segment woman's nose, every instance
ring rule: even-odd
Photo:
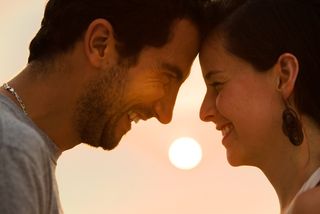
[[[216,107],[215,100],[214,98],[209,96],[207,92],[203,100],[200,110],[199,115],[201,120],[205,122],[209,122],[214,120],[213,119],[216,113]]]

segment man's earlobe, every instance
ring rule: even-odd
[[[279,56],[277,64],[279,69],[278,73],[277,82],[277,87],[279,91],[281,91],[282,95],[284,99],[288,99],[293,92],[298,75],[299,71],[299,64],[297,59],[293,54],[289,53],[285,53]]]
[[[113,48],[115,44],[114,45],[113,29],[111,25],[107,20],[103,19],[96,19],[90,24],[85,34],[84,43],[85,48],[85,52],[91,64],[95,67],[100,67],[104,65],[108,59],[108,55],[110,51],[107,49],[111,48]]]

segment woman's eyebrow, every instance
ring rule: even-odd
[[[223,72],[220,70],[209,70],[204,77],[205,80],[210,80],[208,79],[213,78],[211,77],[217,74]]]

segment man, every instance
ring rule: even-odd
[[[198,52],[199,40],[200,6],[195,0],[48,0],[40,30],[30,44],[30,53],[28,64],[24,70],[0,89],[0,213],[30,214],[43,213],[63,213],[60,205],[55,176],[56,161],[62,152],[82,143],[109,150],[117,146],[122,136],[131,129],[131,121],[146,120],[154,116],[163,124],[170,122],[175,101],[179,88],[188,75],[193,61]]]

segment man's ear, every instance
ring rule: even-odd
[[[287,100],[293,92],[296,80],[298,76],[299,70],[299,64],[297,59],[293,54],[287,53],[283,53],[285,54],[280,55],[277,62],[277,71],[278,75],[277,84],[277,89],[282,93],[283,99]]]
[[[99,67],[99,68],[107,66],[110,62],[110,61],[115,59],[115,40],[113,32],[113,28],[111,24],[107,20],[103,19],[97,19],[91,22],[86,31],[84,37],[84,49],[87,56],[91,64],[95,67]]]

